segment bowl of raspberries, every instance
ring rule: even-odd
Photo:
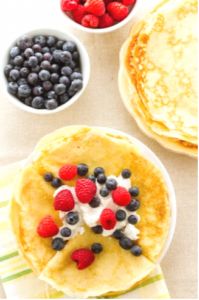
[[[28,112],[39,114],[50,114],[58,112],[68,107],[72,104],[77,101],[87,86],[90,74],[90,63],[88,54],[83,44],[74,36],[70,34],[51,29],[39,29],[22,35],[11,44],[4,60],[4,71],[3,78],[5,82],[6,92],[7,99],[17,107]]]
[[[131,20],[134,15],[138,0],[61,0],[60,5],[62,11],[66,17],[67,21],[72,25],[78,29],[93,33],[105,33],[113,31],[127,24],[129,20]]]

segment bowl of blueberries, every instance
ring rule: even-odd
[[[90,73],[90,63],[88,54],[83,44],[77,38],[70,34],[51,29],[38,29],[24,34],[14,41],[10,47],[4,59],[4,74],[3,78],[5,83],[4,86],[6,90],[7,99],[16,106],[22,110],[36,114],[52,114],[63,110],[71,105],[78,100],[88,84]]]

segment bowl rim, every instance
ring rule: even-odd
[[[121,21],[117,23],[112,26],[105,28],[91,28],[85,27],[80,24],[76,22],[69,16],[63,11],[62,11],[61,7],[59,8],[62,14],[65,18],[67,23],[73,27],[74,28],[83,31],[83,32],[101,34],[109,33],[117,30],[121,28],[127,24],[137,13],[137,11],[139,8],[139,4],[140,0],[136,0],[135,4],[132,6],[129,5],[130,9],[130,11],[127,17]]]
[[[90,60],[87,49],[81,41],[73,34],[68,31],[63,31],[56,28],[46,27],[40,27],[42,28],[37,28],[20,33],[19,33],[18,37],[13,40],[9,44],[1,60],[1,72],[0,76],[3,83],[2,89],[6,99],[12,104],[23,111],[34,114],[39,115],[49,115],[57,113],[66,109],[70,107],[74,103],[78,100],[85,90],[88,84],[90,77],[91,67]],[[53,110],[41,109],[36,109],[26,105],[7,91],[7,84],[8,82],[4,73],[4,68],[8,59],[9,51],[15,44],[20,38],[26,35],[31,36],[38,35],[36,34],[41,34],[48,35],[52,34],[63,39],[70,40],[75,42],[78,48],[80,55],[80,59],[82,67],[83,79],[83,85],[82,89],[78,92],[67,102]]]

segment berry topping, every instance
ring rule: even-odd
[[[102,187],[100,190],[100,195],[103,197],[107,197],[109,194],[109,192],[107,188],[106,187]]]
[[[132,199],[130,203],[126,206],[126,209],[130,211],[134,211],[138,210],[140,206],[140,202],[136,199]]]
[[[131,177],[131,171],[128,169],[124,169],[121,174],[122,176],[122,177],[126,179]]]
[[[82,163],[83,164],[79,164],[77,167],[77,172],[79,176],[85,176],[88,172],[88,166],[87,165]]]
[[[99,18],[96,16],[91,14],[87,14],[84,16],[83,17],[81,21],[81,23],[84,27],[93,28],[97,28],[99,24]]]
[[[119,187],[121,186],[117,187],[113,192],[112,190],[112,196],[113,200],[117,205],[121,206],[125,206],[129,204],[131,200],[131,197],[128,191],[123,187]]]
[[[59,238],[54,238],[52,241],[51,245],[54,250],[59,251],[63,249],[66,244],[66,240],[65,242],[62,238],[57,237]]]
[[[97,178],[97,182],[101,184],[104,184],[105,183],[107,178],[106,177],[103,173],[102,173],[98,175]]]
[[[78,5],[78,1],[74,0],[62,0],[61,3],[61,7],[63,11],[72,11],[76,9]]]
[[[125,236],[124,235],[124,233],[120,230],[118,229],[114,231],[113,236],[115,238],[119,240],[120,239]]]
[[[130,239],[126,237],[122,237],[119,241],[120,246],[124,249],[128,250],[132,248],[133,244],[133,243]]]
[[[94,233],[97,234],[101,234],[103,231],[103,229],[101,225],[97,225],[91,228]]]
[[[61,191],[56,195],[56,196],[54,200],[54,206],[55,210],[66,211],[66,212],[72,210],[74,208],[75,204],[75,202],[71,192],[69,192],[71,191],[66,189]]]
[[[52,182],[51,183],[52,186],[56,188],[61,186],[62,184],[61,180],[58,178],[53,178]]]
[[[94,170],[94,175],[96,178],[99,174],[103,173],[104,175],[105,171],[102,167],[96,167]]]
[[[107,13],[106,13],[100,17],[99,22],[99,28],[106,28],[112,26],[114,23],[114,21],[112,17]]]
[[[101,202],[100,203],[100,198],[96,196],[90,201],[90,204],[89,202],[90,207],[95,208],[99,207],[99,206]]]
[[[126,6],[133,5],[135,4],[136,0],[122,0],[122,4]]]
[[[142,250],[140,246],[136,245],[134,245],[130,250],[133,255],[136,256],[140,256],[142,254]]]
[[[66,216],[66,222],[71,225],[75,225],[79,220],[79,216],[77,212],[69,212]]]
[[[53,179],[53,174],[49,172],[48,172],[43,175],[45,176],[43,176],[45,181],[47,182],[51,182]]]
[[[52,217],[53,216],[45,216],[40,222],[37,228],[37,231],[38,235],[44,238],[52,237],[53,236],[57,234],[59,230],[58,226],[57,226]]]
[[[85,6],[86,11],[89,13],[99,17],[100,16],[102,16],[105,12],[105,5],[103,0],[87,0],[84,6]]]
[[[130,192],[131,196],[136,197],[139,195],[139,188],[137,187],[131,187],[129,190],[129,194]]]
[[[110,190],[115,190],[117,187],[117,181],[113,178],[109,178],[111,179],[107,179],[106,184],[107,189]]]
[[[91,245],[91,249],[93,253],[98,254],[103,250],[103,248],[102,244],[98,243],[94,243]]]
[[[131,215],[128,217],[128,221],[129,223],[135,225],[133,224],[137,224],[138,220],[137,216],[135,215]]]
[[[124,5],[118,2],[112,2],[108,4],[107,9],[108,12],[114,20],[118,21],[122,21],[128,14],[129,13],[128,9],[129,8]]]
[[[107,230],[110,230],[114,228],[116,224],[116,218],[115,213],[110,209],[108,208],[103,210],[100,216],[100,222],[103,228]]]
[[[78,179],[76,183],[75,190],[78,200],[82,203],[89,203],[94,197],[96,193],[96,186],[94,182],[89,179]]]
[[[66,227],[64,227],[60,230],[60,234],[64,237],[68,237],[71,236],[71,232],[72,233],[70,228]]]
[[[74,21],[78,22],[76,23],[81,23],[82,19],[86,13],[85,8],[83,5],[78,5],[77,7],[72,13]]]
[[[75,165],[69,164],[65,164],[67,165],[62,166],[59,171],[59,177],[64,180],[72,180],[77,174],[77,166]]]
[[[77,263],[77,268],[80,270],[84,269],[90,266],[94,261],[95,257],[93,253],[90,249],[83,248],[74,251],[71,256],[71,259]]]
[[[126,212],[123,210],[120,209],[116,211],[116,217],[117,221],[122,221],[126,219]]]

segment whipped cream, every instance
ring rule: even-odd
[[[71,225],[66,222],[66,218],[67,212],[60,211],[59,214],[64,226],[60,227],[59,233],[53,238],[60,237],[67,241],[78,234],[83,234],[85,230],[83,225],[85,224],[89,227],[93,227],[97,225],[100,225],[99,220],[100,216],[102,212],[105,208],[110,208],[115,212],[119,209],[125,210],[126,214],[126,219],[123,221],[118,221],[113,229],[109,230],[103,229],[102,236],[111,236],[115,230],[119,229],[123,230],[125,235],[132,240],[137,240],[139,236],[140,231],[133,225],[128,223],[128,217],[131,215],[135,215],[140,222],[140,216],[135,212],[128,211],[125,207],[118,206],[113,200],[110,192],[107,197],[102,197],[99,192],[103,185],[96,182],[97,191],[96,192],[96,196],[100,198],[100,204],[97,208],[93,208],[88,204],[84,204],[80,202],[77,197],[75,192],[75,188],[67,185],[63,185],[56,190],[53,196],[55,197],[61,191],[66,189],[69,190],[72,194],[75,202],[75,206],[72,211],[77,212],[79,216],[79,220],[75,225]],[[117,180],[118,186],[122,186],[128,190],[131,186],[131,182],[129,178],[127,179],[123,178],[121,175],[117,177],[112,175],[107,178],[112,178]],[[71,235],[68,237],[62,237],[60,231],[64,227],[68,227],[71,231]]]

